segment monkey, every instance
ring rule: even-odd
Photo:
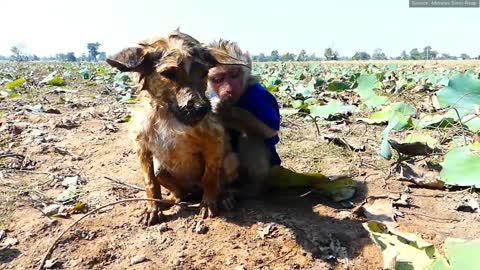
[[[335,201],[351,198],[356,190],[356,183],[350,177],[344,176],[332,179],[320,173],[300,173],[281,166],[281,159],[276,150],[276,145],[280,140],[279,136],[280,120],[279,106],[275,97],[258,82],[260,78],[252,74],[252,60],[248,52],[243,52],[236,42],[225,40],[213,41],[209,46],[224,52],[230,56],[241,61],[247,65],[218,65],[209,69],[207,88],[210,93],[213,112],[221,121],[229,134],[232,151],[236,154],[236,159],[232,157],[232,152],[224,160],[224,167],[229,168],[227,160],[236,160],[237,169],[238,179],[229,186],[234,198],[250,198],[257,197],[269,189],[301,188],[311,188],[323,190]]]
[[[235,197],[249,198],[257,196],[268,189],[268,181],[272,166],[280,165],[281,161],[275,147],[279,140],[280,117],[279,108],[276,98],[259,83],[259,77],[252,75],[252,60],[248,52],[243,52],[236,42],[220,39],[209,44],[209,46],[225,52],[234,58],[238,59],[247,64],[242,66],[228,65],[219,65],[209,69],[208,76],[208,89],[210,93],[213,113],[218,116],[229,134],[232,147],[238,161],[238,180],[231,187]],[[225,160],[234,158],[229,155]]]

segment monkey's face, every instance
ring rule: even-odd
[[[209,82],[215,93],[219,96],[221,100],[226,100],[230,102],[235,103],[241,97],[245,90],[244,79],[244,72],[241,66],[229,66],[221,65],[210,69],[208,76]]]

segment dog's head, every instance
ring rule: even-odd
[[[177,30],[164,37],[146,39],[136,47],[127,48],[107,59],[107,63],[123,72],[135,72],[139,74],[141,90],[147,90],[155,100],[168,108],[179,121],[187,125],[193,125],[200,121],[212,109],[209,100],[206,95],[208,69],[219,64],[234,64],[247,65],[242,61],[234,58],[221,50],[204,46],[194,38]]]

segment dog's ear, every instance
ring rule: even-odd
[[[146,53],[143,48],[137,47],[130,47],[123,50],[112,56],[105,61],[113,67],[114,67],[123,72],[133,72],[131,71],[143,73],[145,70],[145,63]]]
[[[239,65],[244,66],[250,68],[250,67],[247,62],[240,59],[238,59],[230,55],[226,52],[223,50],[211,47],[207,47],[208,54],[204,57],[208,63],[211,67],[221,64],[222,65]]]

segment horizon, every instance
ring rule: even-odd
[[[256,2],[252,0],[244,1],[231,12],[222,1],[216,0],[200,2],[189,0],[162,3],[150,0],[131,2],[123,0],[69,2],[58,0],[35,1],[31,0],[5,0],[0,5],[4,11],[0,19],[1,25],[13,25],[1,29],[0,55],[11,56],[11,46],[17,46],[26,54],[47,57],[60,53],[74,52],[77,57],[88,52],[86,45],[90,42],[97,42],[101,44],[99,51],[103,51],[110,55],[151,35],[161,35],[177,28],[205,43],[222,38],[237,41],[242,49],[256,55],[263,53],[268,56],[275,49],[281,54],[289,52],[297,54],[303,49],[309,54],[313,53],[322,58],[325,49],[331,47],[343,57],[351,57],[357,52],[364,51],[371,55],[376,48],[381,48],[387,57],[398,57],[404,49],[408,53],[416,47],[420,52],[427,45],[440,54],[445,53],[457,56],[463,53],[475,58],[480,55],[480,36],[476,34],[476,26],[480,24],[480,8],[409,8],[409,0],[393,0],[387,4],[380,0],[364,2],[349,0],[317,3],[311,0],[302,0],[289,3],[280,3],[273,1]],[[21,13],[13,12],[21,7]]]

